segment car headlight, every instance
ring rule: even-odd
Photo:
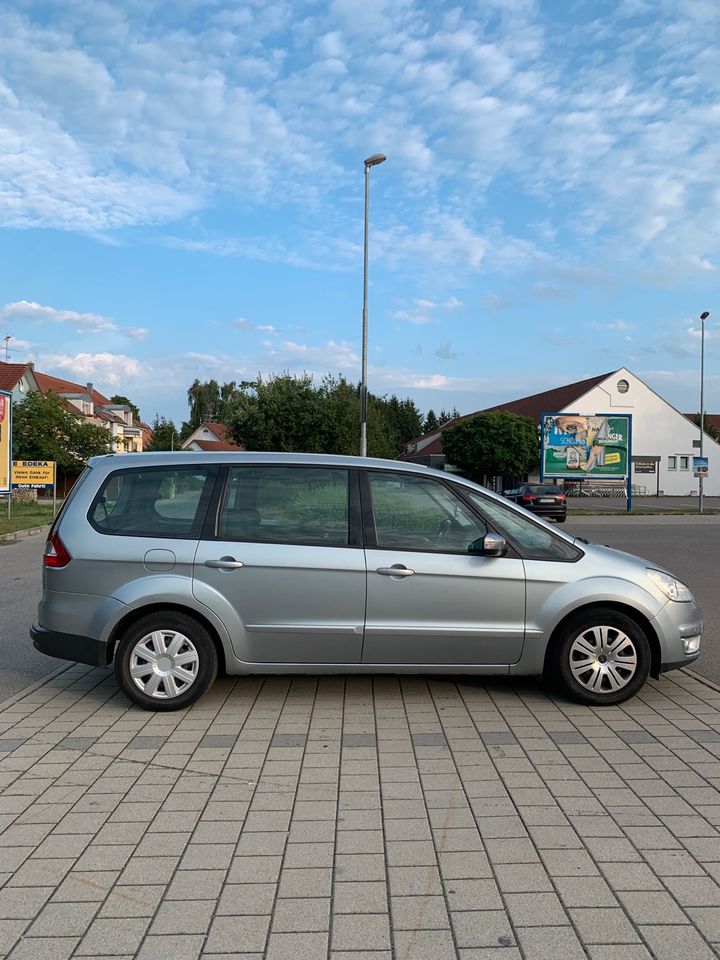
[[[678,602],[693,602],[693,597],[691,591],[685,584],[668,574],[658,570],[652,569],[648,569],[647,571],[650,578],[655,584],[670,600]]]

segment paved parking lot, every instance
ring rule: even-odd
[[[204,699],[188,711],[159,715],[130,708],[109,672],[74,666],[0,712],[0,955],[19,958],[132,957],[183,960],[201,957],[279,960],[517,960],[636,960],[716,957],[720,936],[720,692],[683,672],[653,683],[625,707],[595,710],[552,699],[534,682],[339,677],[222,679]]]

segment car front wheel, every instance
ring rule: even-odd
[[[174,611],[160,612],[147,615],[128,628],[120,638],[115,658],[115,670],[118,682],[124,693],[136,704],[146,710],[166,711],[184,708],[193,703],[208,690],[217,676],[218,660],[216,648],[207,630],[193,618]]]
[[[622,703],[635,695],[647,679],[651,664],[651,652],[648,638],[640,626],[628,616],[614,609],[597,607],[580,614],[565,625],[556,641],[553,672],[566,692],[574,699],[589,705],[608,705]]]

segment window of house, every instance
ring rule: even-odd
[[[680,470],[689,470],[689,456],[680,456]]]
[[[677,456],[668,456],[668,470],[677,470]]]

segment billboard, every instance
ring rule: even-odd
[[[51,461],[12,461],[12,488],[29,489],[43,489],[52,488],[55,482],[55,463]]]
[[[578,479],[588,478],[623,479],[628,476],[630,467],[630,442],[631,416],[556,414],[544,414],[541,423],[542,451],[541,473],[543,477]]]
[[[11,472],[12,408],[11,394],[5,391],[0,391],[0,494],[8,494],[11,489]]]

